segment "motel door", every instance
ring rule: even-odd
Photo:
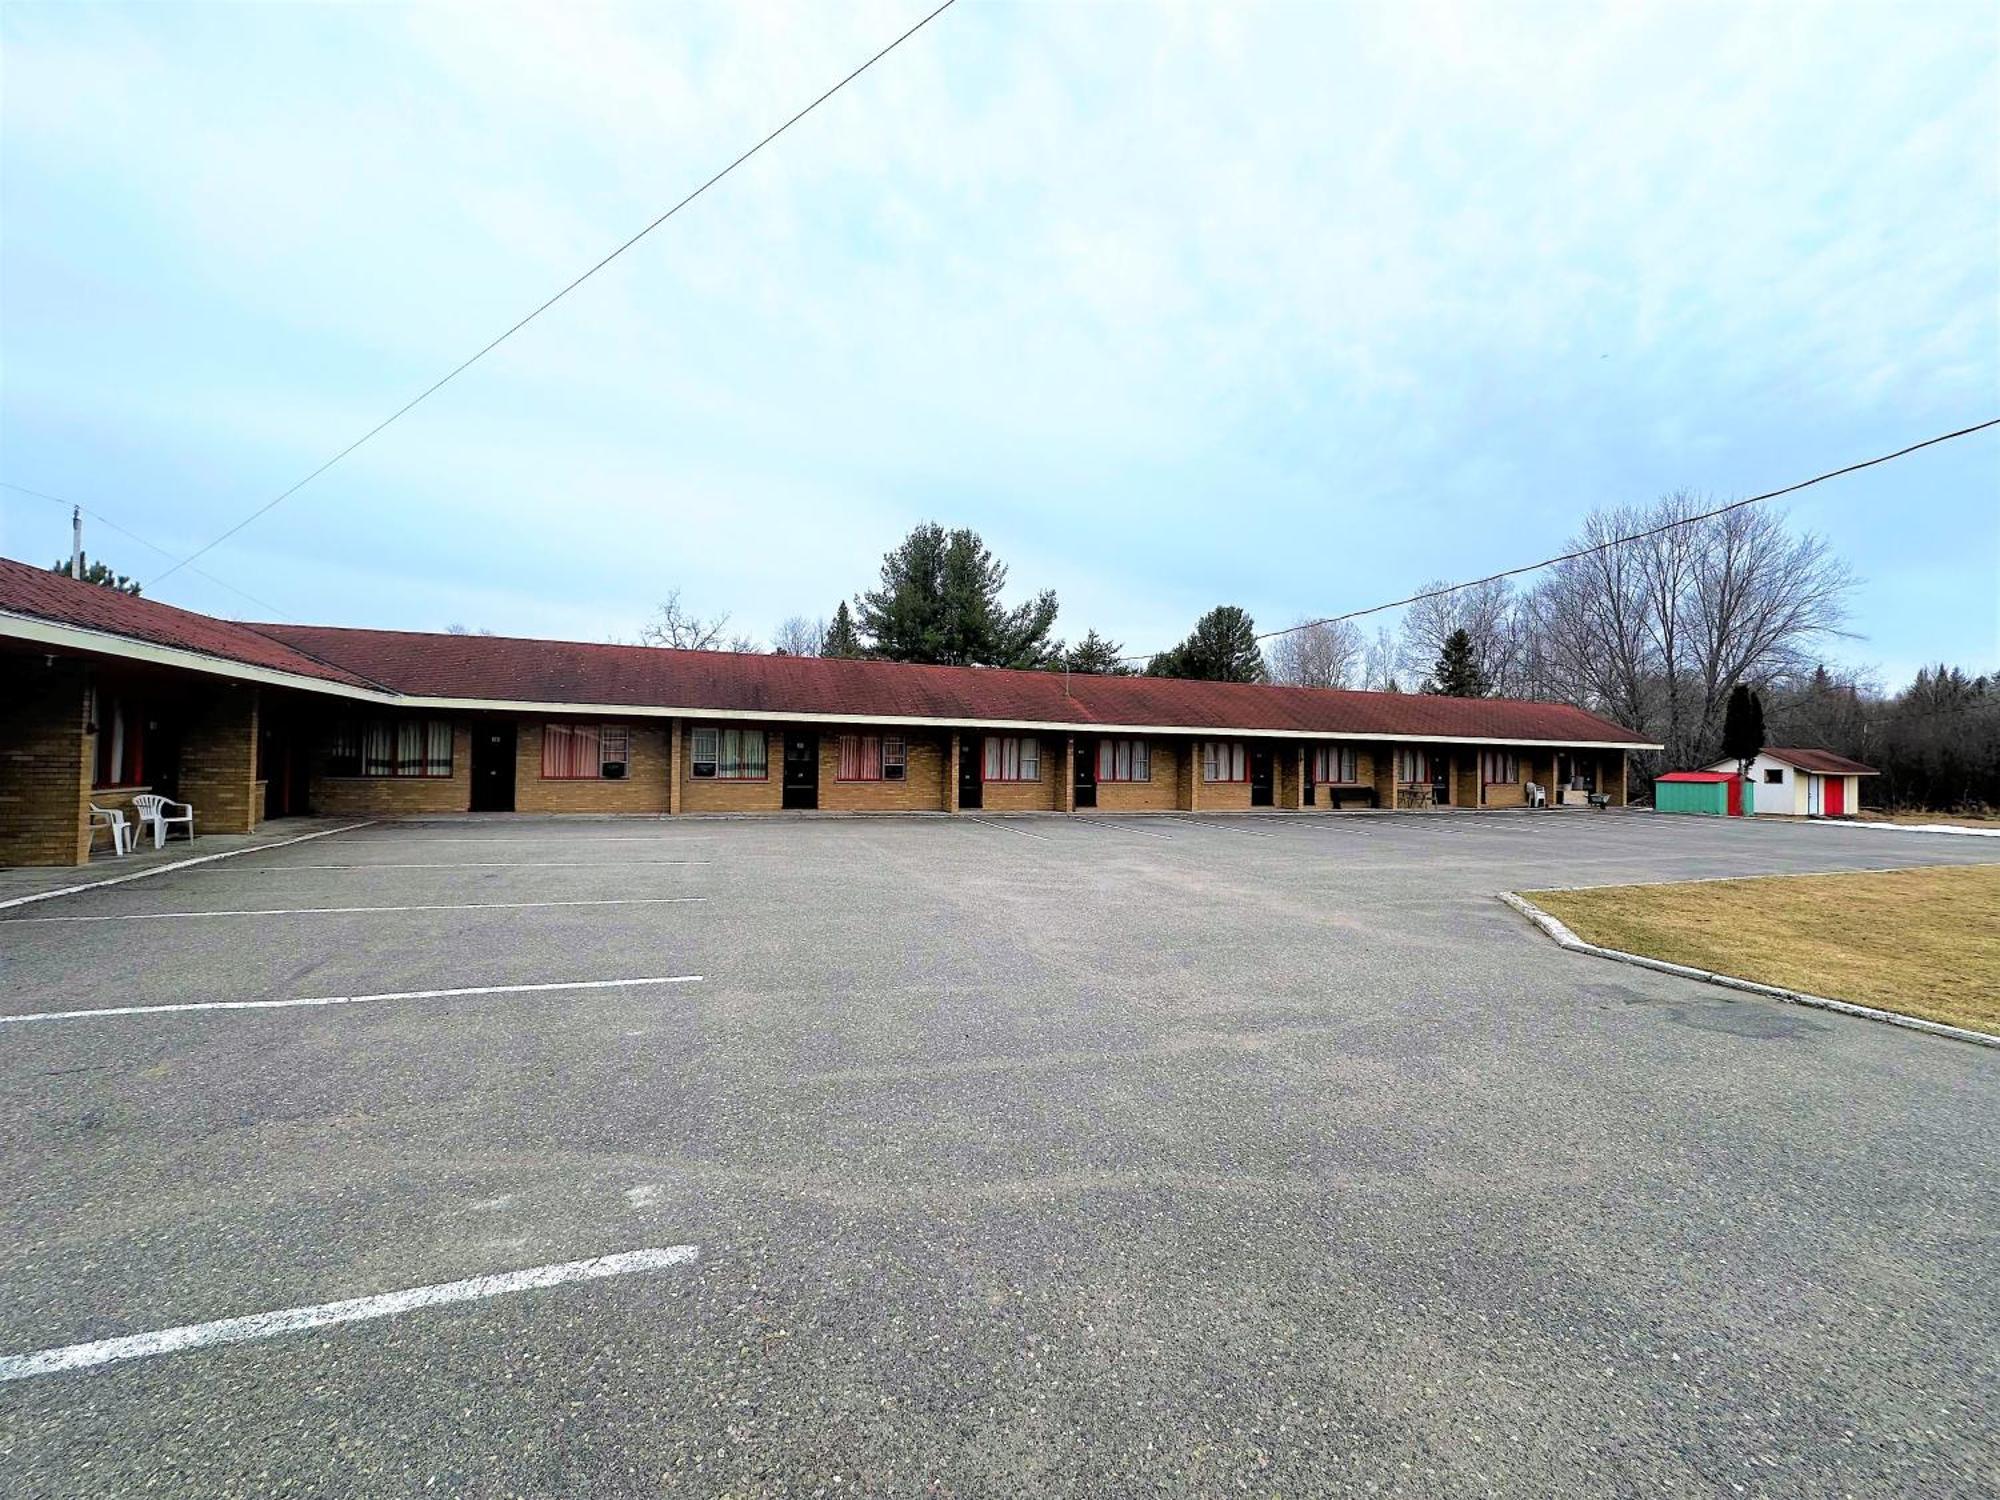
[[[792,731],[786,734],[784,740],[782,807],[788,810],[816,810],[818,806],[819,756],[819,738],[816,733]]]
[[[1273,755],[1270,747],[1253,745],[1249,752],[1249,770],[1250,804],[1254,807],[1269,807],[1273,805]]]
[[[1451,774],[1452,758],[1444,754],[1434,754],[1430,757],[1433,782],[1433,801],[1435,806],[1445,806],[1451,803]]]
[[[516,730],[513,721],[475,721],[472,734],[471,775],[471,810],[476,811],[513,811],[515,806]]]
[[[1097,757],[1097,743],[1093,741],[1080,741],[1075,745],[1074,792],[1074,806],[1078,809],[1095,808],[1097,804],[1097,784],[1095,772]]]
[[[960,740],[958,782],[959,804],[960,810],[980,810],[983,806],[983,774],[981,741],[976,737],[966,736]]]

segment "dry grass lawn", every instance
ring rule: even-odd
[[[1522,893],[1593,944],[2000,1035],[2000,864],[1799,877],[1783,877]]]

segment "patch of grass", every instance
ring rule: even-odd
[[[1591,943],[1792,989],[2000,1035],[2000,864],[1799,877],[1783,877],[1521,893]]]

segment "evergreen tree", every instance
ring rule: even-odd
[[[1260,682],[1268,680],[1266,666],[1258,644],[1253,620],[1239,606],[1219,606],[1201,617],[1190,636],[1176,646],[1154,656],[1146,669],[1147,675],[1211,681]]]
[[[80,581],[110,588],[120,592],[136,596],[142,591],[138,581],[125,575],[115,573],[102,562],[91,562],[86,554],[81,554],[84,564]],[[71,573],[71,561],[65,557],[50,566],[50,571],[66,575]]]
[[[1748,777],[1750,764],[1763,749],[1765,732],[1763,708],[1758,695],[1746,685],[1738,683],[1731,690],[1726,703],[1722,736],[1723,757],[1736,761],[1743,776]]]
[[[875,655],[898,661],[1033,668],[1047,664],[1056,649],[1048,639],[1058,608],[1055,593],[1046,590],[1010,611],[999,600],[1008,572],[972,530],[960,528],[948,532],[937,523],[923,523],[883,559],[880,586],[857,597],[857,623]]]
[[[856,658],[865,654],[847,602],[843,600],[838,606],[826,631],[820,654],[830,658]]]
[[[1104,675],[1134,675],[1133,669],[1122,658],[1122,646],[1102,637],[1093,629],[1088,631],[1084,639],[1069,647],[1062,655],[1060,664],[1071,672]]]
[[[1480,666],[1470,634],[1460,627],[1446,637],[1430,676],[1424,683],[1422,690],[1429,694],[1469,698],[1487,697],[1491,692],[1491,685]]]

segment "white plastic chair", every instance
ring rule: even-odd
[[[1526,790],[1528,805],[1532,808],[1546,807],[1546,795],[1543,788],[1537,783],[1530,782],[1526,784]]]
[[[133,797],[133,806],[141,822],[151,824],[156,849],[164,846],[169,824],[185,824],[189,843],[194,841],[194,810],[191,804],[173,802],[161,795],[148,793]]]
[[[89,809],[93,845],[96,830],[100,828],[108,830],[112,836],[115,856],[124,856],[132,850],[137,830],[128,823],[122,810],[103,808],[91,803]]]

